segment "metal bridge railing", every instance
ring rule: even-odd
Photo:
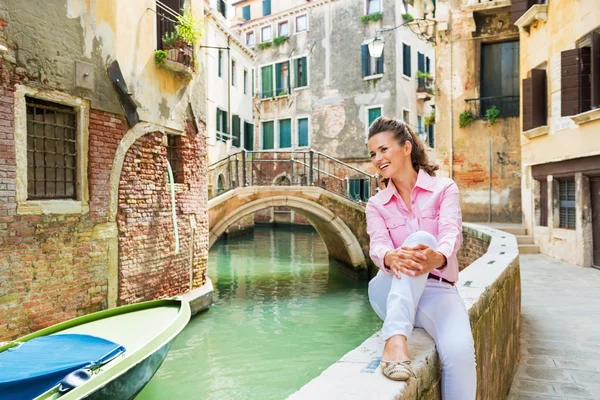
[[[371,175],[341,161],[316,151],[310,149],[298,151],[249,151],[243,150],[227,157],[209,166],[209,199],[239,187],[280,185],[285,186],[317,186],[358,203],[366,202],[378,190],[377,175]]]

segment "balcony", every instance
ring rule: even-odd
[[[183,16],[179,10],[175,10],[158,0],[156,4],[157,41],[156,62],[160,66],[178,73],[191,74],[195,67],[194,63],[193,48],[191,44],[181,39],[178,34],[176,28],[181,22]],[[183,19],[184,23],[193,23],[193,21],[188,21]]]
[[[422,76],[419,71],[417,79],[417,99],[420,100],[427,101],[432,99],[434,95],[434,83],[433,78],[428,75],[423,74]]]
[[[486,119],[486,112],[495,106],[500,112],[498,118],[517,117],[520,115],[519,109],[520,99],[520,95],[516,95],[512,96],[498,96],[469,99],[465,99],[466,110],[470,110],[472,115],[473,119]]]
[[[509,10],[511,6],[512,0],[467,0],[467,5],[463,6],[463,10],[471,12],[477,12],[485,14],[495,13],[503,9]]]

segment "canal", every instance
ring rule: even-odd
[[[314,230],[302,227],[282,228],[256,227],[251,237],[223,240],[215,244],[209,253],[209,274],[214,284],[214,303],[210,310],[195,317],[175,341],[162,367],[137,398],[142,400],[155,399],[284,399],[316,376],[347,352],[356,347],[377,330],[382,325],[368,303],[366,282],[358,282],[345,276],[336,265],[330,266],[325,245]]]

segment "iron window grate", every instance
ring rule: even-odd
[[[561,180],[559,183],[559,213],[560,217],[559,228],[576,229],[575,202],[575,184],[574,180]]]
[[[76,199],[77,177],[76,169],[77,161],[77,113],[74,108],[37,99],[26,97],[27,117],[27,145],[28,199]]]

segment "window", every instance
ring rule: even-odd
[[[217,59],[218,65],[218,76],[221,77],[222,77],[222,62],[223,58],[222,55],[222,50],[218,50],[218,61]]]
[[[262,3],[263,9],[263,16],[270,15],[271,13],[271,0],[263,0],[263,5]]]
[[[431,123],[428,127],[428,137],[427,144],[432,148],[436,147],[435,146],[435,138],[434,125],[432,124]]]
[[[576,49],[561,52],[561,116],[567,116],[574,115],[588,111],[592,109],[600,107],[600,29],[586,36],[579,41]]]
[[[294,60],[295,72],[295,88],[308,87],[308,76],[307,61],[307,57],[305,56],[303,57],[297,58]]]
[[[253,151],[254,149],[254,127],[252,123],[244,122],[244,148],[249,151]]]
[[[297,147],[309,147],[309,122],[308,118],[298,118],[297,123]]]
[[[275,65],[275,69],[276,75],[275,73],[276,85],[276,95],[278,96],[286,94],[289,94],[290,83],[289,66],[290,65],[289,61],[284,61],[286,62],[279,63]]]
[[[425,71],[423,72],[429,73],[431,72],[430,67],[431,69],[431,61],[429,57],[425,57]]]
[[[308,18],[306,14],[296,17],[296,30],[297,34],[298,32],[307,31],[308,27]]]
[[[228,138],[228,130],[227,128],[228,122],[227,112],[217,108],[216,111],[216,136],[217,140],[225,142]]]
[[[274,149],[274,124],[273,120],[268,122],[262,122],[262,150],[269,150]]]
[[[247,5],[242,8],[242,18],[247,21],[251,19],[251,12],[250,5]]]
[[[261,93],[260,97],[265,98],[274,97],[275,95],[273,88],[273,65],[269,65],[261,68]]]
[[[370,198],[370,184],[368,178],[350,178],[348,182],[348,194],[351,198],[355,200],[366,201]]]
[[[74,108],[42,100],[26,97],[27,155],[27,200],[44,199],[77,199],[77,133],[78,129],[77,120],[77,113]]]
[[[361,49],[362,75],[364,77],[376,75],[383,74],[384,56],[383,51],[379,58],[371,57],[369,53],[367,44],[362,44]]]
[[[534,69],[530,71],[530,77],[522,80],[523,88],[523,106],[522,115],[523,131],[527,131],[542,126],[547,125],[547,98],[546,71],[542,69]]]
[[[247,46],[251,47],[255,45],[255,36],[254,31],[252,31],[246,33],[246,42]]]
[[[236,86],[236,62],[237,61],[233,60],[231,62],[231,84],[232,86]]]
[[[273,40],[272,39],[272,27],[270,26],[266,26],[261,29],[261,42],[265,42]]]
[[[367,129],[368,129],[373,122],[379,117],[382,115],[382,107],[378,106],[379,107],[368,108],[367,111],[367,122],[368,120]]]
[[[411,77],[411,48],[410,46],[403,43],[402,47],[403,49],[403,74],[408,77]]]
[[[369,14],[377,13],[382,11],[381,6],[381,0],[366,0],[366,13]]]
[[[417,52],[417,70],[421,72],[425,72],[425,56],[421,52]]]
[[[222,14],[224,18],[227,18],[227,6],[224,0],[217,0],[217,8],[218,12]]]
[[[559,209],[560,217],[559,228],[574,229],[576,228],[575,211],[576,211],[575,204],[575,180],[558,180],[559,188]]]
[[[409,110],[403,109],[402,114],[402,118],[405,123],[410,124],[410,117]]]
[[[238,115],[232,115],[232,146],[236,147],[240,147],[241,133],[240,128],[240,119]]]
[[[500,117],[512,117],[519,116],[519,41],[501,42],[500,43],[482,44],[481,51],[481,58],[480,89],[481,97],[479,103],[479,116],[484,117],[487,110],[495,106],[500,110]]]
[[[288,21],[285,21],[278,24],[278,36],[289,36],[289,25]]]
[[[279,148],[292,148],[291,131],[291,119],[284,119],[279,121]]]
[[[243,75],[243,92],[245,96],[247,94],[248,76],[248,71],[245,69],[244,68]]]
[[[163,42],[164,35],[171,35],[175,30],[176,20],[173,15],[181,14],[183,4],[182,0],[163,0],[157,4],[156,11],[157,41],[157,49],[165,49]]]
[[[424,131],[423,126],[423,121],[422,116],[418,115],[417,118],[417,133],[420,135],[422,135]]]

